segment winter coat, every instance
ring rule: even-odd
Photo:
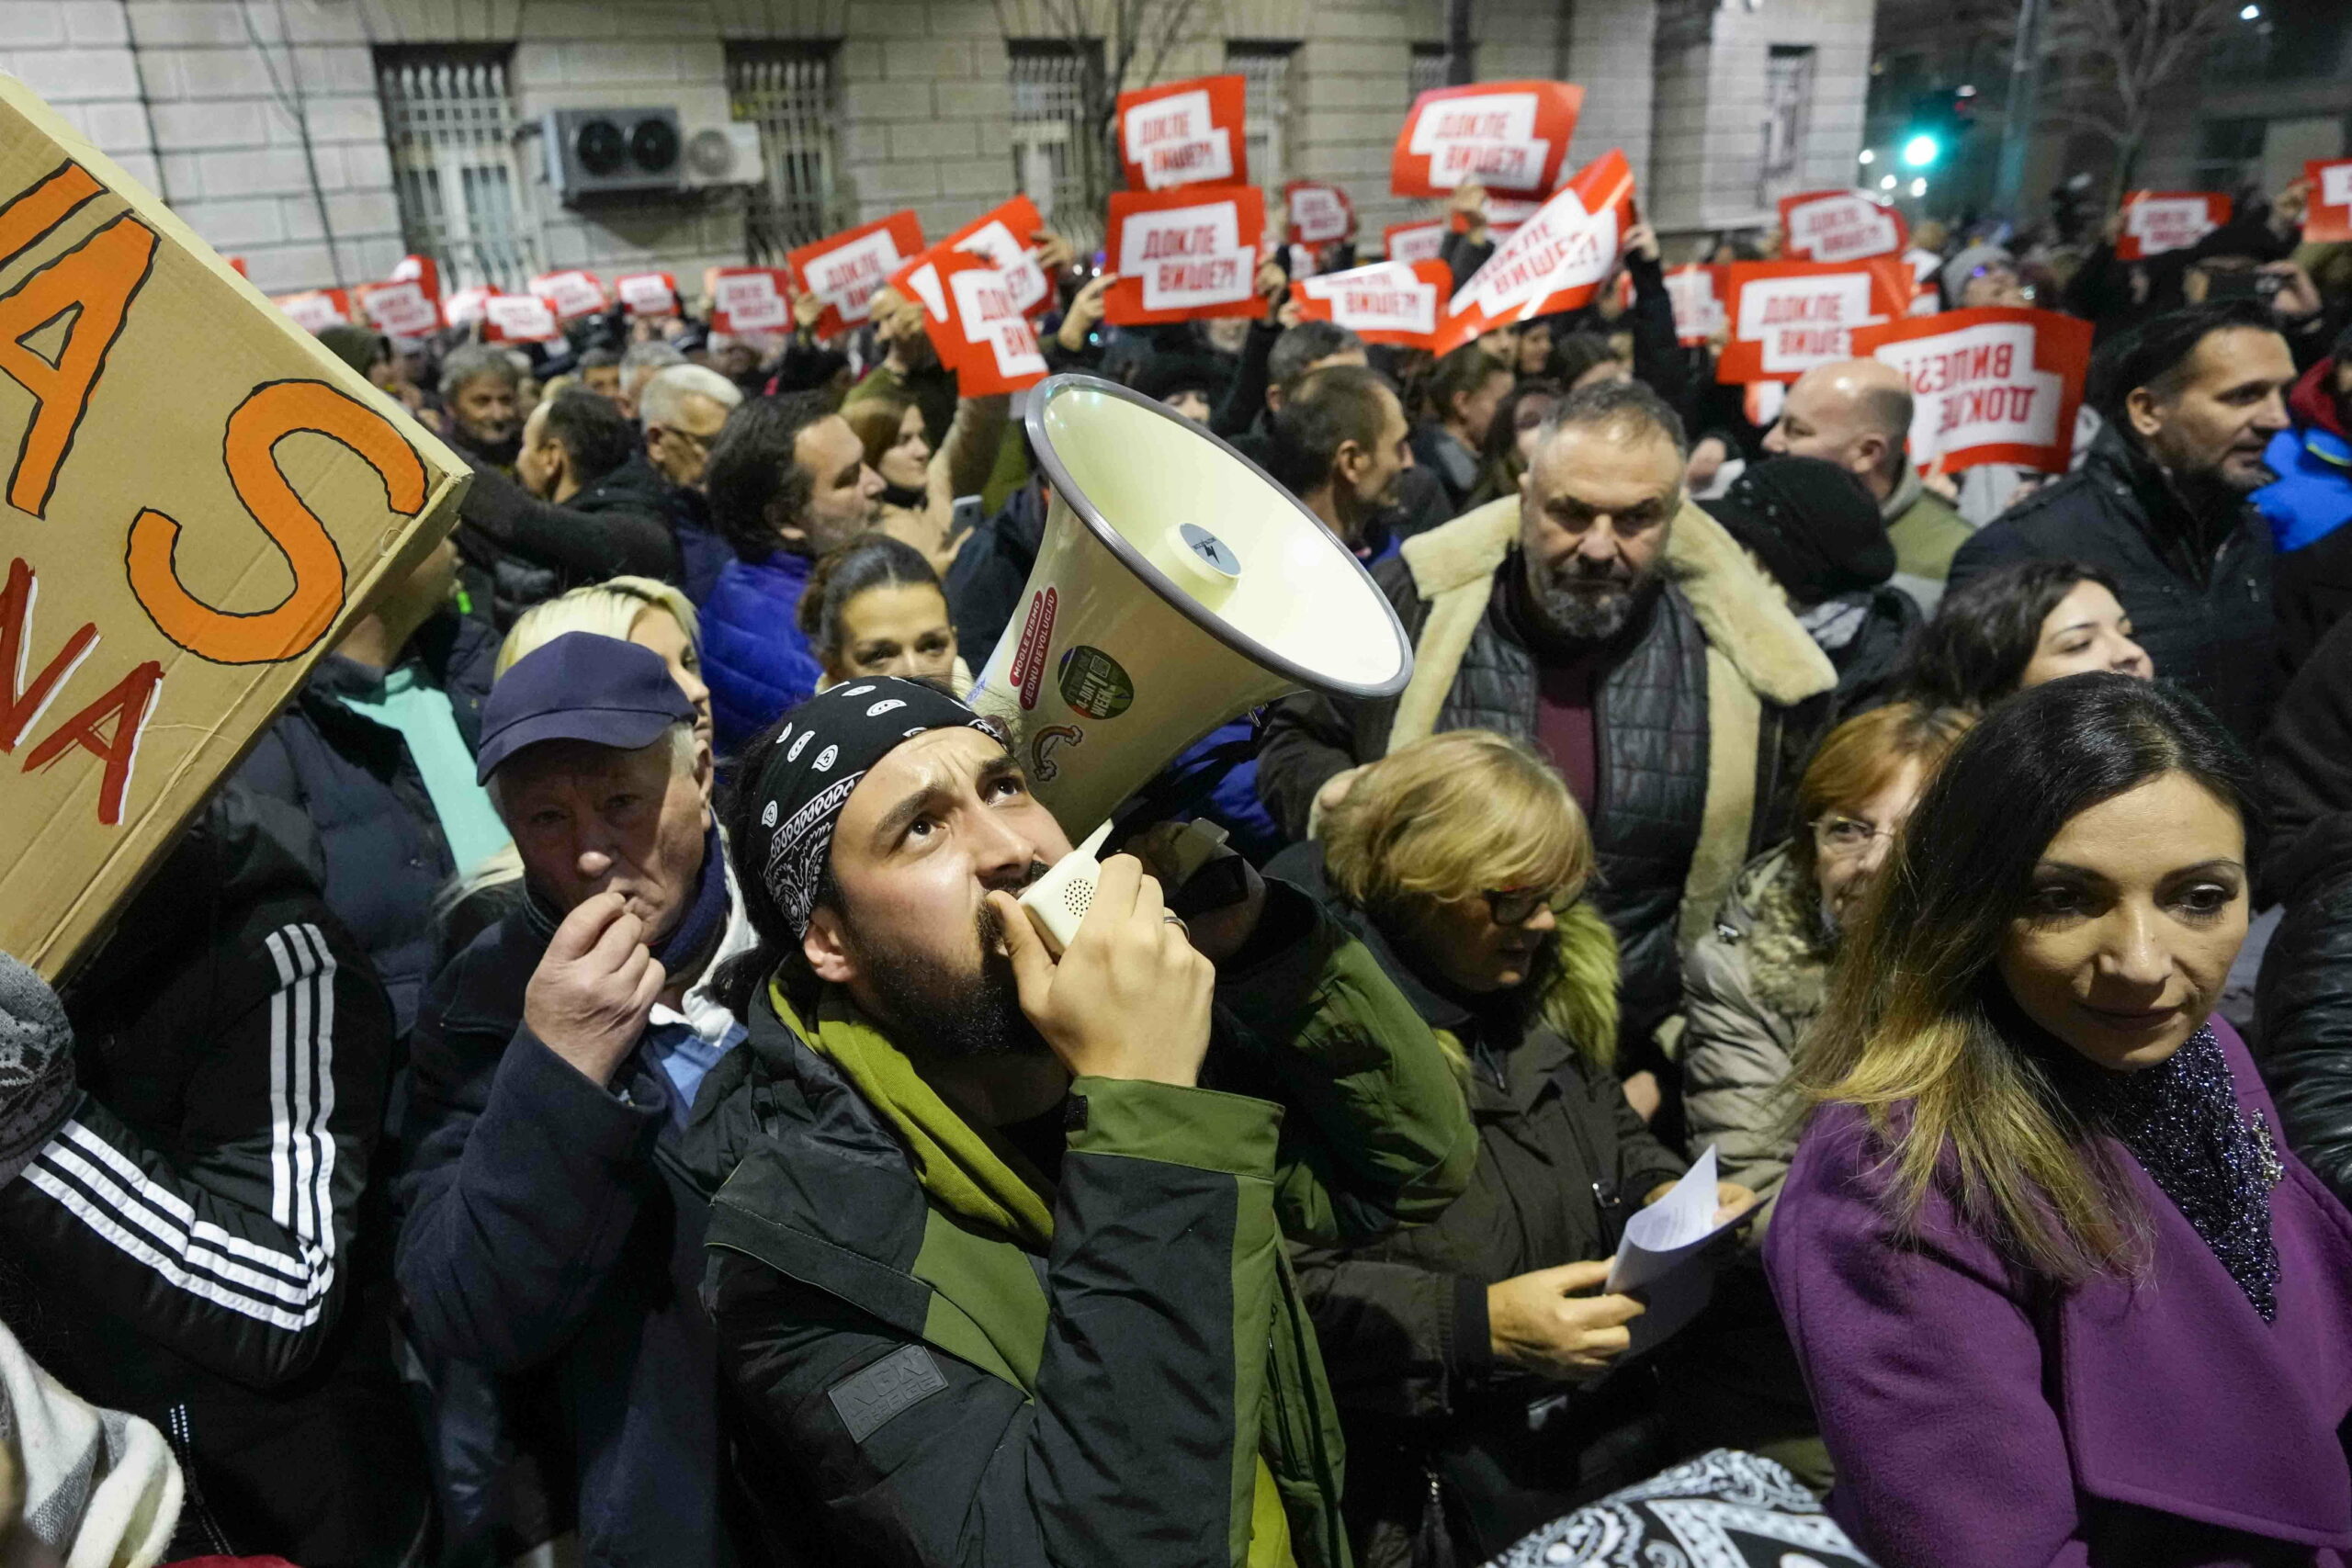
[[[1321,1359],[1279,1244],[1283,1235],[1336,1240],[1435,1218],[1464,1186],[1477,1149],[1461,1095],[1430,1033],[1371,958],[1295,890],[1273,883],[1256,951],[1220,974],[1216,1030],[1200,1089],[1081,1077],[1073,1083],[1048,1246],[1026,1247],[1008,1231],[955,1214],[923,1182],[900,1135],[816,1040],[870,1038],[874,1030],[837,998],[806,1021],[762,991],[747,1046],[721,1063],[701,1167],[715,1185],[707,1287],[752,1472],[783,1479],[766,1496],[775,1530],[822,1562],[1039,1568],[1051,1564],[1238,1565],[1249,1554],[1261,1457],[1271,1472],[1300,1568],[1342,1568],[1340,1439]]]
[[[2302,836],[2296,850],[2298,877],[2278,886],[2287,909],[2264,954],[2256,992],[2262,1071],[2276,1099],[2283,1132],[2290,1145],[2340,1198],[2352,1204],[2352,807],[2324,817]]]
[[[1370,949],[1422,1020],[1464,1054],[1463,1079],[1480,1148],[1467,1190],[1434,1222],[1351,1247],[1299,1247],[1294,1255],[1346,1428],[1349,1458],[1348,1517],[1363,1568],[1407,1562],[1434,1480],[1442,1490],[1462,1562],[1483,1562],[1536,1526],[1664,1462],[1656,1383],[1645,1368],[1586,1391],[1498,1364],[1492,1354],[1486,1287],[1536,1269],[1611,1255],[1626,1212],[1685,1167],[1650,1134],[1608,1066],[1615,1047],[1615,938],[1589,903],[1567,910],[1555,940],[1560,976],[1551,1014],[1573,1018],[1572,1041],[1544,1022],[1487,1022],[1419,977],[1376,926],[1326,883],[1320,845],[1289,849],[1269,869],[1306,887]],[[1531,1430],[1530,1407],[1566,1395],[1565,1409],[1548,1409],[1540,1434]]]
[[[453,876],[470,868],[457,866],[421,773],[399,732],[348,708],[341,698],[373,694],[382,686],[379,673],[331,652],[316,663],[292,702],[256,743],[235,775],[242,785],[292,806],[313,825],[324,858],[324,900],[361,945],[386,989],[401,1035],[412,1028],[425,988],[442,958],[431,909],[435,892]],[[448,696],[455,725],[469,749],[477,747],[480,713],[492,683],[500,636],[483,621],[449,610],[415,632],[403,655]]]
[[[1894,584],[1912,597],[1924,615],[1934,613],[1950,576],[1954,557],[1975,532],[1954,506],[1926,488],[1917,473],[1906,464],[1897,489],[1880,505],[1897,559]]]
[[[424,1527],[428,1487],[422,1449],[393,1365],[381,1236],[361,1226],[395,1055],[391,1014],[363,951],[321,901],[304,826],[284,805],[226,785],[128,906],[112,937],[66,988],[79,1093],[70,1117],[17,1179],[0,1186],[0,1314],[59,1380],[85,1398],[142,1417],[169,1435],[187,1479],[180,1554],[273,1554],[320,1568],[397,1563]]]
[[[2028,497],[1973,536],[1952,560],[1953,588],[2004,562],[2027,558],[2075,559],[2099,567],[2114,578],[2136,639],[2151,658],[2158,677],[2179,684],[2199,697],[2251,748],[2262,731],[2278,686],[2278,637],[2273,606],[2273,549],[2269,527],[2249,505],[2235,504],[2226,515],[2191,518],[2161,470],[2114,425],[2103,428],[2079,468]]]
[[[683,588],[690,602],[698,606],[707,595],[719,571],[735,554],[711,525],[706,500],[699,491],[674,484],[651,461],[642,447],[591,490],[603,495],[631,498],[639,508],[662,518],[669,531],[677,556],[677,572],[671,580]]]
[[[1829,1509],[1875,1561],[1912,1568],[2076,1568],[2112,1563],[2145,1568],[2339,1568],[2352,1544],[2352,1477],[2338,1428],[2352,1410],[2352,1217],[2290,1151],[2267,1202],[2278,1264],[2276,1318],[2267,1323],[2188,1219],[2121,1144],[2098,1134],[2148,1232],[2145,1278],[2104,1273],[2071,1289],[2025,1270],[1962,1214],[1954,1176],[1933,1182],[1915,1224],[1899,1230],[1886,1205],[1887,1150],[1858,1107],[1835,1104],[1815,1113],[1801,1139],[1765,1248],[1772,1284],[1804,1364],[1838,1475]],[[2236,1033],[2218,1017],[2211,1023],[2231,1068],[2240,1115],[2275,1125],[2277,1114]]]
[[[1691,945],[1683,962],[1686,1029],[1680,1043],[1689,1144],[1694,1151],[1714,1145],[1722,1179],[1748,1187],[1765,1202],[1758,1228],[1767,1224],[1795,1145],[1793,1133],[1783,1128],[1788,1110],[1787,1086],[1795,1043],[1821,1009],[1833,948],[1818,915],[1819,895],[1783,843],[1756,859],[1742,872],[1709,931]]]
[[[2288,683],[2259,750],[2264,829],[2256,907],[2294,899],[2298,885],[2310,880],[2317,863],[2300,849],[2302,837],[2331,816],[2352,809],[2352,623],[2338,623]]]
[[[629,573],[673,581],[679,579],[678,552],[656,495],[646,490],[626,463],[560,504],[539,501],[504,474],[476,460],[473,480],[460,504],[460,523],[452,536],[462,557],[461,575],[480,614],[487,614],[503,633],[525,609],[575,587]]]
[[[957,498],[980,495],[989,481],[1006,434],[1011,399],[1008,395],[960,399],[945,438],[926,466],[922,504],[917,507],[885,503],[875,527],[919,549],[944,576],[965,541],[953,534],[954,506]]]
[[[795,620],[798,604],[816,562],[808,556],[780,547],[761,561],[732,560],[723,569],[701,610],[703,674],[710,694],[716,748],[721,758],[733,758],[760,730],[816,692],[823,671]]]
[[[984,524],[965,539],[944,580],[959,651],[975,670],[984,670],[995,647],[1020,607],[1021,597],[1042,545],[1046,510],[1039,484],[1024,484]]]
[[[1780,817],[1821,705],[1798,707],[1833,690],[1833,667],[1789,612],[1782,595],[1713,519],[1692,502],[1675,516],[1667,551],[1672,581],[1600,678],[1597,709],[1599,797],[1590,818],[1600,867],[1592,900],[1619,936],[1623,973],[1623,1036],[1630,1047],[1645,1041],[1681,999],[1677,942],[1696,938],[1745,861],[1781,834]],[[1287,699],[1272,709],[1259,762],[1259,790],[1293,839],[1311,838],[1314,795],[1333,774],[1437,732],[1464,727],[1490,728],[1533,744],[1539,717],[1535,659],[1498,603],[1498,573],[1518,571],[1519,502],[1506,498],[1413,539],[1373,573],[1414,643],[1415,672],[1399,700],[1345,704],[1312,694]]]

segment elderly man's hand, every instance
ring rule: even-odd
[[[606,1086],[642,1033],[654,1003],[666,984],[666,972],[646,946],[644,926],[617,893],[605,892],[584,900],[560,924],[526,988],[524,1021],[533,1033],[560,1057],[599,1086]]]

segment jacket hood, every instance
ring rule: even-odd
[[[1836,670],[1788,608],[1785,597],[1715,519],[1686,497],[1672,524],[1667,552],[1668,574],[1695,614],[1712,648],[1727,659],[1751,688],[1768,701],[1785,707],[1834,688]],[[1426,599],[1492,576],[1517,554],[1521,503],[1513,496],[1485,504],[1438,528],[1406,540],[1401,550],[1420,597]]]
[[[2341,439],[2352,440],[2352,432],[2347,430],[2334,386],[2337,361],[2333,355],[2312,366],[2294,385],[2288,399],[2290,416],[2300,423],[2318,427]]]

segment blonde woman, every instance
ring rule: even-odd
[[[2352,1472],[2340,1435],[2352,1404],[2352,1216],[2275,1136],[2276,1111],[2242,1040],[2211,1011],[2246,931],[2249,767],[2226,730],[2195,701],[2145,679],[2091,672],[2030,688],[1998,705],[1944,759],[1838,955],[1822,1019],[1800,1044],[1795,1081],[1813,1110],[1780,1196],[1765,1260],[1839,1474],[1830,1509],[1873,1560],[1915,1568],[2016,1568],[2021,1564],[2340,1565],[2352,1543]]]
[[[1436,1222],[1356,1249],[1305,1251],[1299,1268],[1347,1431],[1349,1524],[1366,1568],[1411,1562],[1415,1537],[1441,1529],[1462,1562],[1486,1561],[1532,1528],[1665,1463],[1654,1382],[1639,1375],[1602,1380],[1628,1347],[1638,1302],[1600,1292],[1627,1212],[1658,1197],[1685,1168],[1636,1114],[1615,1077],[1617,950],[1609,928],[1583,897],[1595,860],[1585,820],[1556,771],[1523,745],[1490,732],[1437,734],[1368,766],[1325,821],[1322,839],[1286,851],[1268,871],[1305,886],[1364,941],[1452,1055],[1482,1139],[1469,1190]],[[1724,1204],[1750,1201],[1744,1190],[1724,1187]]]

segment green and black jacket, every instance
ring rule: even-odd
[[[1431,1034],[1364,950],[1296,890],[1274,883],[1253,950],[1220,975],[1217,1025],[1201,1089],[1080,1077],[1069,1103],[1067,1155],[1052,1187],[989,1129],[920,1127],[884,1115],[858,1086],[884,1058],[909,1082],[905,1058],[837,999],[806,1021],[764,994],[698,1119],[714,1200],[705,1287],[738,1420],[739,1459],[781,1548],[813,1561],[1028,1568],[1345,1565],[1340,1430],[1310,1323],[1283,1258],[1283,1238],[1340,1242],[1434,1218],[1466,1184],[1478,1149],[1462,1094]],[[974,1192],[973,1164],[1020,1173],[1035,1224]],[[932,1133],[964,1151],[954,1166]]]

